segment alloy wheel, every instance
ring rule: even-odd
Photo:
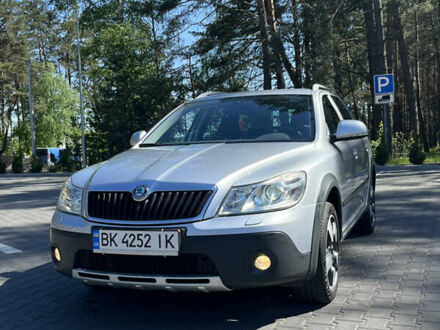
[[[373,227],[375,225],[376,219],[376,211],[375,194],[375,190],[373,186],[373,185],[370,186],[369,199],[369,207],[370,219],[370,223]]]
[[[335,216],[331,214],[328,220],[327,231],[326,261],[326,273],[329,285],[330,290],[334,291],[336,288],[338,280],[339,258],[339,247],[338,230]]]

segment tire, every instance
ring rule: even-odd
[[[320,304],[328,304],[335,298],[338,286],[339,272],[340,244],[340,239],[338,217],[335,207],[330,203],[326,202],[321,220],[321,224],[318,257],[318,263],[316,273],[312,279],[307,282],[304,286],[298,288],[294,288],[294,295],[301,300],[309,303]]]
[[[375,189],[374,185],[370,185],[369,192],[368,205],[366,210],[359,220],[357,227],[357,231],[362,235],[369,235],[373,233],[375,229],[376,223],[376,212],[375,193]]]

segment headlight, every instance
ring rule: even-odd
[[[83,191],[79,188],[74,186],[70,178],[64,185],[59,196],[57,207],[60,211],[77,215],[81,215],[82,195]]]
[[[300,171],[293,172],[276,177],[263,182],[250,185],[233,187],[229,192],[223,202],[219,211],[219,215],[230,215],[237,214],[254,213],[277,210],[291,207],[297,204],[301,199],[304,193],[306,185],[306,176],[305,172]]]

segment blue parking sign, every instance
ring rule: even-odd
[[[385,74],[381,75],[375,75],[374,78],[374,90],[376,95],[387,94],[395,93],[394,92],[394,83],[393,74]]]

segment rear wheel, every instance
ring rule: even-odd
[[[359,219],[358,226],[358,230],[360,234],[367,235],[371,234],[374,232],[376,224],[376,212],[375,193],[375,189],[374,185],[371,184],[369,189],[369,193],[368,206],[365,212],[361,218]]]
[[[328,304],[335,298],[337,290],[339,277],[340,238],[339,232],[338,217],[335,207],[326,201],[321,221],[321,226],[317,270],[315,276],[302,287],[293,289],[295,294],[301,300],[311,303]]]

